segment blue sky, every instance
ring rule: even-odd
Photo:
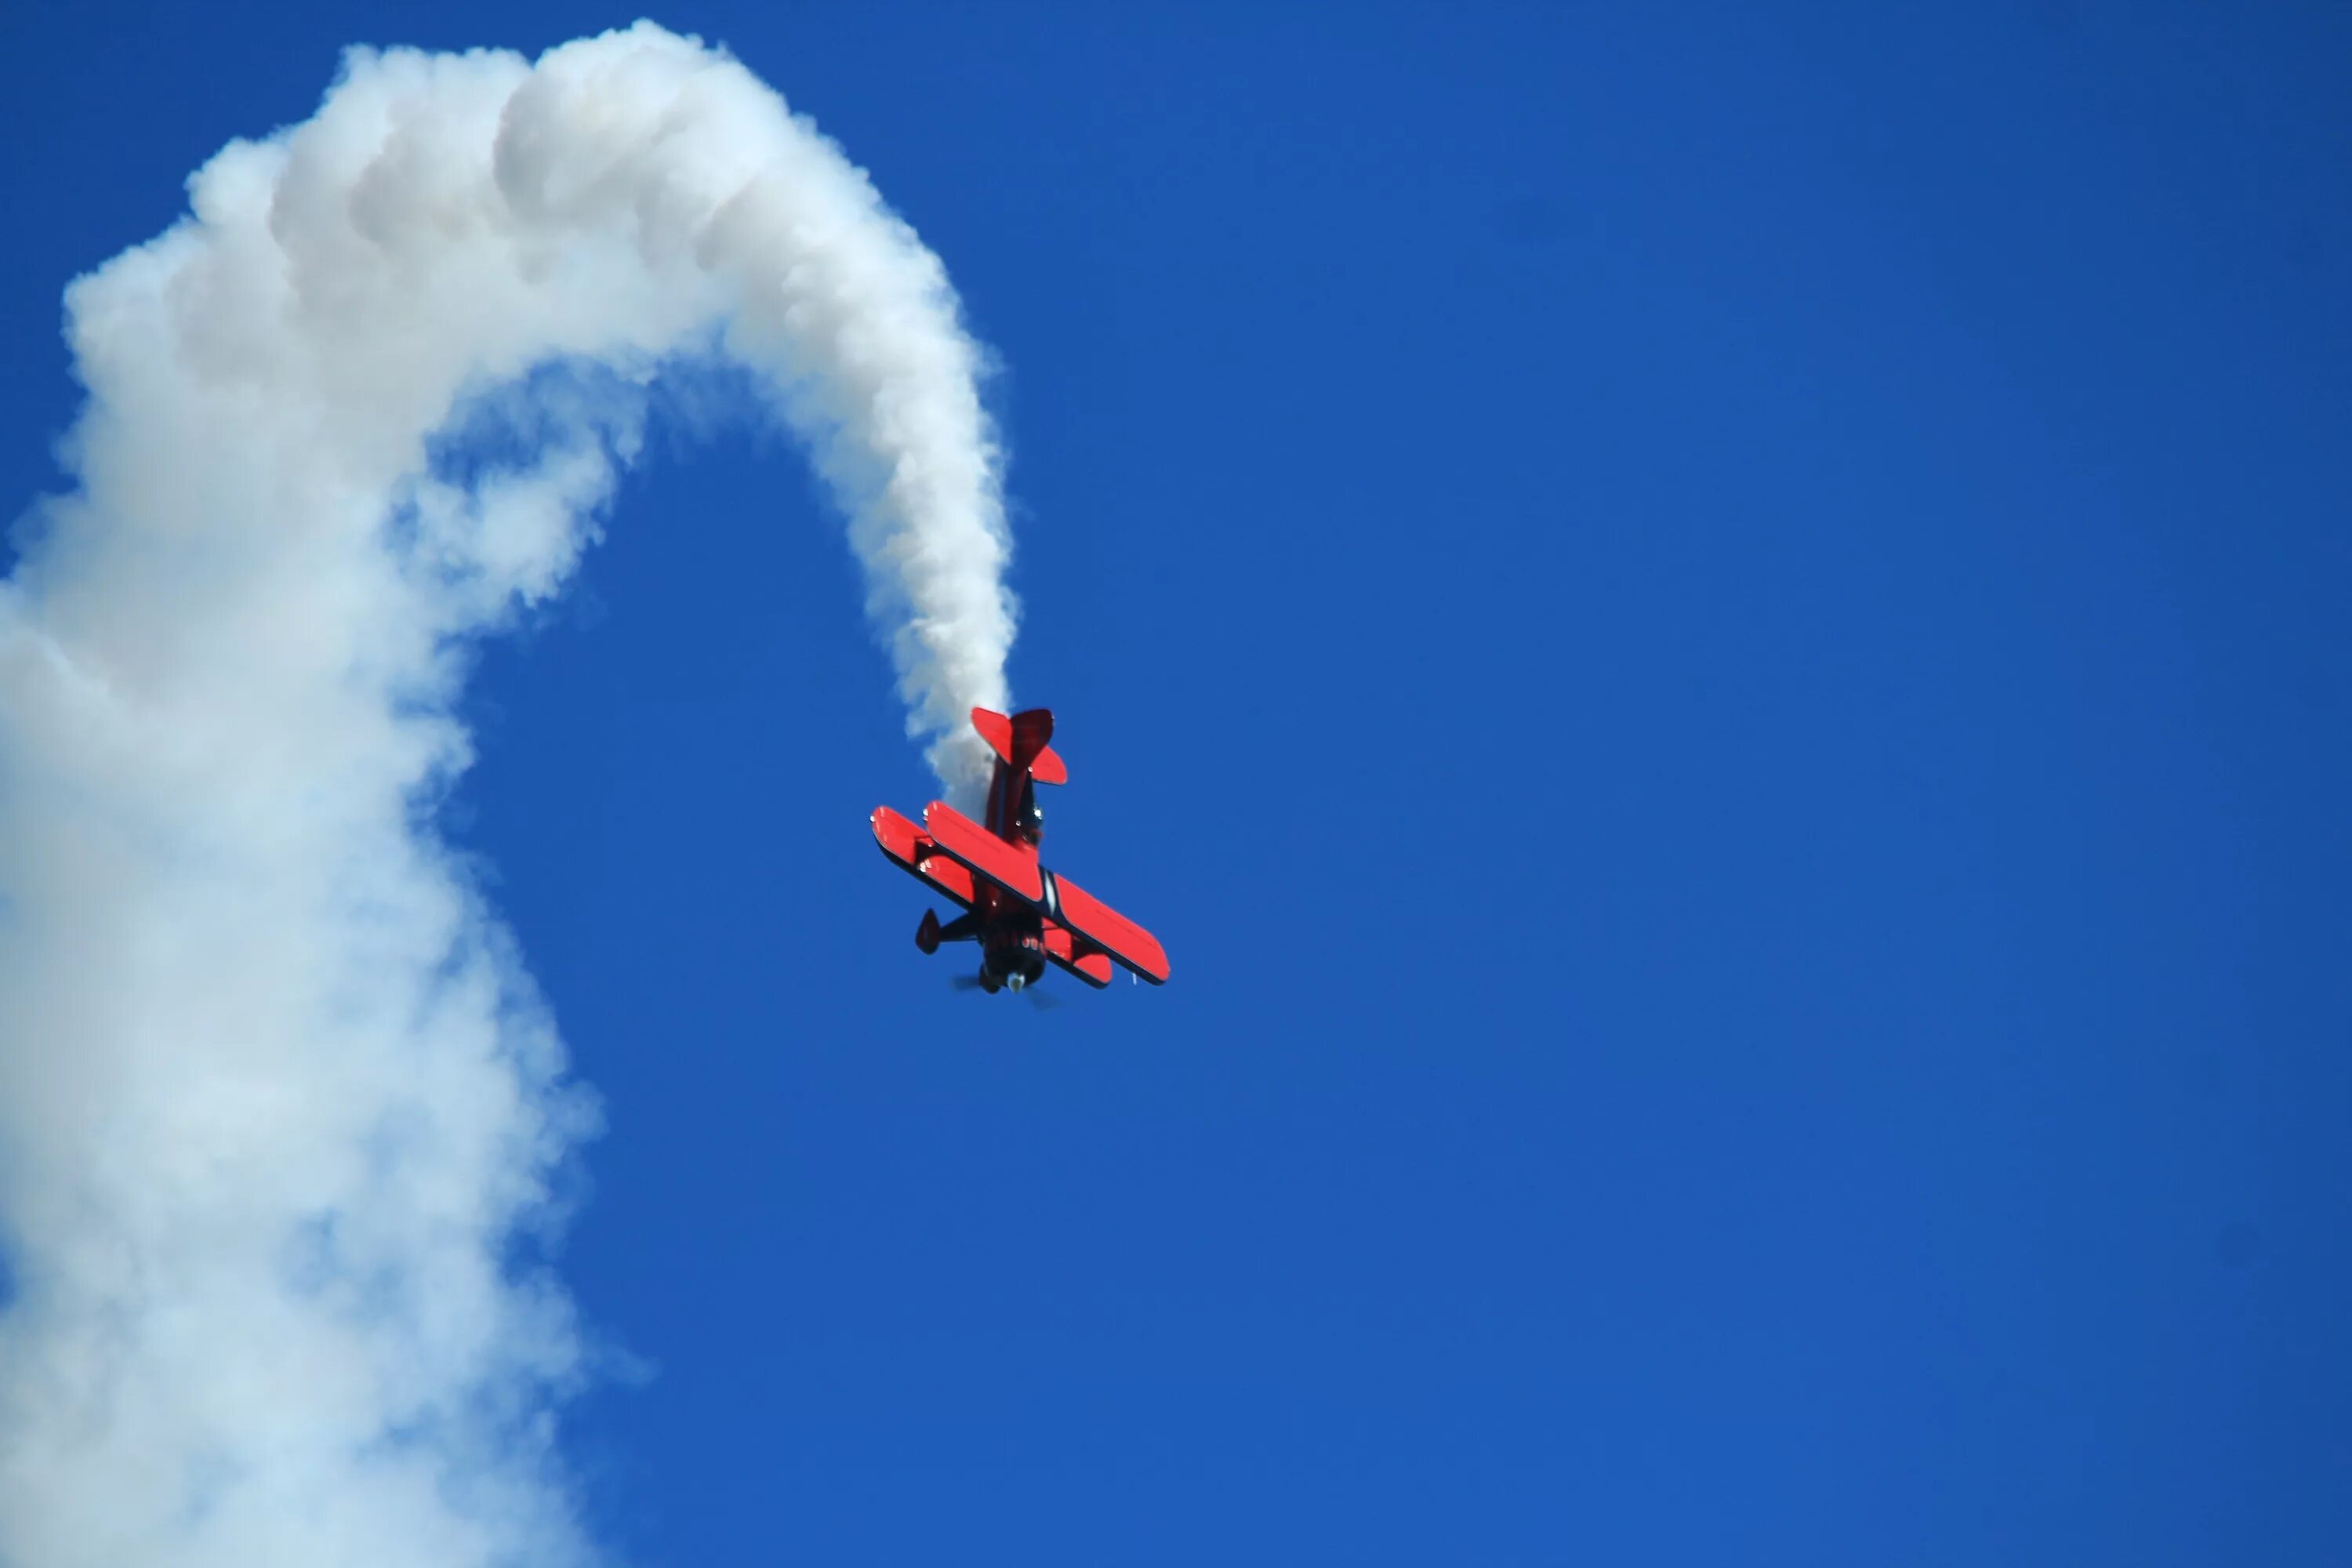
[[[566,1436],[605,1539],[640,1562],[2333,1563],[2352,1542],[2352,1217],[2347,596],[2352,590],[2351,20],[2328,6],[1945,6],[1357,8],[1314,19],[1242,7],[675,6],[658,19],[725,44],[844,144],[947,263],[1001,374],[1024,610],[1015,692],[1056,709],[1074,784],[1049,802],[1048,858],[1162,936],[1175,979],[1031,1009],[960,994],[909,940],[924,900],[869,843],[866,812],[929,798],[835,521],[790,446],[724,414],[660,433],[571,596],[534,631],[487,651],[471,700],[483,757],[452,807],[606,1112],[561,1266],[593,1325],[652,1371],[577,1404]],[[58,319],[62,284],[177,215],[184,175],[226,140],[307,116],[348,41],[540,48],[630,16],[503,3],[173,13],[16,3],[1,15],[0,492],[9,511],[58,482],[48,447],[76,407]]]

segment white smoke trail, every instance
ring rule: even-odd
[[[89,400],[68,446],[80,489],[38,512],[0,599],[0,1220],[15,1294],[0,1315],[0,1563],[8,1568],[542,1563],[589,1555],[550,1446],[548,1415],[582,1358],[561,1289],[513,1258],[514,1239],[547,1215],[551,1169],[593,1121],[521,968],[426,814],[470,753],[452,710],[471,638],[561,587],[635,443],[646,380],[667,359],[715,353],[752,370],[842,505],[912,717],[947,782],[969,784],[976,763],[960,717],[975,701],[1001,708],[1012,623],[995,455],[974,384],[979,361],[939,264],[836,150],[734,61],[646,24],[545,55],[355,53],[315,118],[264,142],[231,144],[192,178],[193,218],[73,285],[69,332]],[[488,419],[510,463],[433,467],[436,432]]]

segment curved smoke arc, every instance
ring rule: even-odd
[[[845,516],[917,735],[950,788],[969,788],[982,760],[961,716],[974,703],[1001,709],[1013,630],[998,455],[976,386],[982,363],[940,265],[847,160],[738,62],[646,23],[541,56],[355,51],[314,118],[265,141],[230,144],[191,178],[191,216],[71,286],[68,332],[89,399],[65,448],[79,489],[38,510],[0,598],[0,1227],[16,1288],[0,1316],[0,1563],[479,1564],[593,1556],[550,1445],[548,1412],[581,1372],[580,1341],[559,1285],[512,1262],[514,1237],[548,1213],[550,1172],[595,1119],[509,940],[432,829],[428,802],[470,756],[455,709],[469,642],[563,584],[637,442],[646,382],[667,360],[711,353],[746,368],[808,450]],[[436,437],[483,406],[506,409],[524,449],[467,478],[435,469]]]

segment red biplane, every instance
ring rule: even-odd
[[[869,821],[885,855],[965,911],[944,925],[928,910],[916,934],[917,945],[928,955],[946,942],[976,941],[982,952],[976,984],[985,992],[1018,991],[1037,982],[1048,962],[1098,989],[1110,984],[1115,963],[1157,985],[1169,977],[1167,956],[1151,934],[1040,864],[1037,847],[1043,829],[1034,785],[1066,783],[1066,767],[1049,745],[1054,716],[1043,708],[1008,716],[975,707],[971,722],[996,755],[983,823],[975,823],[941,801],[929,805],[921,826],[886,806],[876,808]]]

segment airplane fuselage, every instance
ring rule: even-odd
[[[984,880],[978,884],[971,914],[983,956],[978,977],[983,991],[1019,990],[1041,978],[1046,963],[1041,916],[1032,908],[1002,889]],[[989,832],[1033,862],[1037,859],[1043,823],[1035,801],[1034,782],[1026,771],[1016,772],[1001,757],[995,760],[983,822]]]

